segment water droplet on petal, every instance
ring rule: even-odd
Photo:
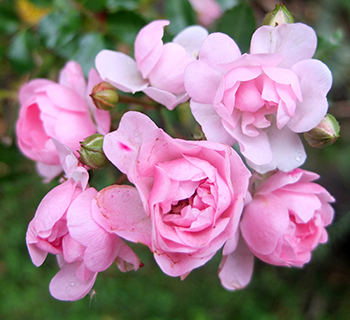
[[[299,162],[301,161],[302,157],[303,156],[299,153],[295,158],[296,161]]]
[[[74,281],[70,282],[70,286],[72,287],[76,284],[73,282]]]

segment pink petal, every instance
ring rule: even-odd
[[[109,82],[117,88],[125,92],[130,92],[134,93],[138,91],[141,91],[147,87],[148,83],[143,79],[135,61],[130,57],[124,53],[107,50],[102,50],[96,57],[95,63],[98,72],[103,80]]]
[[[286,126],[279,130],[274,126],[272,126],[266,130],[272,154],[272,160],[268,163],[259,165],[258,163],[253,163],[253,161],[247,157],[248,164],[254,169],[260,173],[265,173],[269,171],[273,170],[277,168],[283,171],[288,172],[302,165],[306,158],[306,153],[303,145],[298,135],[292,131]]]
[[[204,133],[207,139],[211,141],[225,143],[231,146],[236,142],[234,138],[228,134],[223,125],[221,117],[217,113],[214,108],[212,104],[205,104],[196,102],[191,99],[190,105],[192,113],[196,120],[201,126]]]
[[[117,130],[106,135],[104,139],[103,150],[108,159],[120,170],[126,174],[133,165],[140,146],[147,137],[148,134],[153,131],[158,129],[152,120],[142,113],[130,111],[124,114],[120,122],[118,130]]]
[[[158,61],[162,53],[163,48],[163,44],[162,39],[164,32],[164,27],[170,23],[169,21],[165,20],[157,20],[150,23],[140,30],[135,40],[135,59],[137,63],[138,68],[142,74],[143,78],[147,78],[149,74]]]
[[[41,176],[46,179],[42,182],[46,183],[50,182],[53,178],[57,177],[62,171],[62,166],[60,165],[51,165],[39,162],[36,162],[36,169],[40,176]]]
[[[226,122],[226,119],[223,119],[223,123],[224,127],[229,134],[239,143],[240,149],[242,153],[252,164],[257,165],[262,165],[268,163],[272,160],[272,155],[268,137],[264,130],[259,131],[258,135],[250,136],[246,135],[239,124],[235,128],[229,123]]]
[[[204,103],[213,103],[213,102],[221,80],[221,73],[211,67],[206,63],[199,60],[191,63],[188,65],[185,71],[184,80],[185,87],[188,94],[191,98],[197,102]]]
[[[139,242],[149,246],[151,245],[151,222],[143,208],[143,205],[137,190],[133,187],[124,185],[123,186],[115,185],[103,189],[97,194],[92,204],[92,213],[94,218],[106,231],[114,233],[127,240],[134,242]]]
[[[266,196],[258,195],[245,207],[240,225],[243,238],[251,249],[260,254],[269,254],[275,249],[277,242],[285,232],[289,224],[289,216],[288,211],[284,204],[277,197],[272,194],[267,194]]]
[[[205,39],[208,35],[208,31],[204,28],[200,26],[191,26],[189,27],[188,27],[182,31],[174,38],[172,42],[180,45],[185,48],[188,53],[189,53],[191,57],[196,58],[198,57],[199,51],[202,44]]]
[[[299,181],[306,172],[301,169],[297,168],[289,172],[278,171],[267,179],[261,186],[257,191],[261,194],[267,194],[272,192],[280,188],[284,188],[289,186],[287,185],[295,185],[295,183]]]
[[[209,25],[211,24],[222,15],[222,10],[220,6],[216,0],[189,0],[194,10],[197,14],[198,16],[198,20],[204,25]]]
[[[239,239],[238,245],[235,251],[228,255],[224,255],[220,264],[219,269],[219,276],[222,286],[228,290],[233,290],[240,289],[244,287],[249,283],[253,273],[254,257],[252,253],[247,246],[242,238]]]
[[[35,229],[40,236],[40,232],[46,232],[51,229],[58,220],[60,220],[63,215],[66,211],[72,200],[76,184],[70,179],[59,185],[50,191],[43,199],[39,205],[35,215]]]
[[[316,210],[321,209],[321,202],[317,195],[309,193],[310,194],[295,193],[278,190],[273,193],[286,205],[290,211],[294,213],[296,217],[300,219],[302,222],[307,223],[314,215]]]
[[[73,90],[57,84],[53,84],[55,85],[50,85],[45,87],[45,91],[50,100],[54,103],[54,105],[65,110],[72,112],[79,112],[88,113],[88,107],[84,99],[80,95],[79,93]],[[46,111],[44,108],[42,111]],[[38,106],[41,108],[41,105]],[[84,90],[85,93],[85,87]]]
[[[82,298],[88,294],[95,282],[98,273],[92,273],[90,277],[85,281],[80,280],[76,275],[77,263],[72,264],[65,264],[62,268],[52,279],[49,287],[51,295],[55,298],[60,300],[67,301],[74,301]]]
[[[185,91],[184,84],[184,72],[187,65],[193,60],[183,47],[177,44],[173,43],[168,43],[163,46],[163,50],[161,55],[157,63],[151,71],[148,76],[149,81],[151,86],[158,88],[162,90],[177,94],[183,93]]]
[[[84,263],[88,269],[94,272],[100,272],[105,270],[112,264],[118,253],[118,240],[116,236],[107,232],[96,223],[92,216],[91,208],[93,199],[97,192],[94,188],[89,188],[77,197],[72,203],[67,213],[67,227],[72,238],[86,247],[84,258]]]
[[[19,101],[21,105],[27,104],[29,99],[32,99],[34,94],[36,94],[38,89],[40,89],[49,85],[55,84],[54,82],[46,79],[35,79],[28,82],[28,83],[21,87],[20,91],[19,92]],[[22,112],[23,108],[21,108],[20,112]]]
[[[320,61],[316,60],[307,60],[298,63],[291,68],[297,75],[299,77],[300,85],[302,91],[303,101],[297,104],[295,115],[291,120],[288,125],[294,132],[306,132],[317,126],[319,122],[323,119],[327,112],[328,104],[326,96],[332,85],[332,75],[327,66]]]
[[[225,34],[217,32],[211,34],[206,38],[201,47],[199,54],[199,59],[204,62],[214,67],[220,64],[223,64],[231,62],[237,59],[241,56],[240,50],[235,41]]]
[[[164,273],[170,276],[175,277],[185,275],[194,269],[199,267],[203,265],[207,262],[214,256],[215,252],[207,256],[202,256],[196,257],[195,255],[183,253],[174,253],[168,252],[165,254],[161,252],[154,252],[154,257],[157,263]]]
[[[120,271],[125,272],[133,270],[137,271],[139,267],[140,267],[144,266],[138,257],[134,252],[124,241],[120,239],[119,249],[118,256],[115,261]]]
[[[189,97],[186,92],[176,95],[175,94],[153,87],[147,87],[147,88],[143,90],[143,92],[155,101],[165,106],[167,109],[172,110],[179,104],[183,103],[189,99]]]
[[[283,54],[283,59],[279,65],[279,67],[289,68],[298,62],[312,57],[316,49],[317,43],[317,36],[312,28],[302,23],[296,23],[292,24],[282,24],[276,27],[265,26],[259,27],[252,37],[250,49],[250,54],[267,53],[276,53]]]
[[[58,81],[59,84],[71,89],[78,93],[83,99],[85,99],[86,87],[86,83],[84,75],[81,67],[77,62],[73,61],[69,61],[60,72],[59,76]]]

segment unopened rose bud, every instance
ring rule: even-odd
[[[277,4],[274,10],[266,14],[265,18],[263,20],[262,24],[264,25],[268,25],[274,27],[278,26],[279,24],[286,23],[293,23],[294,19],[291,14],[283,4],[279,5]]]
[[[308,132],[304,133],[304,137],[310,146],[317,148],[325,147],[334,143],[339,138],[339,134],[340,128],[338,123],[336,119],[331,115],[327,114],[325,118],[314,128]]]
[[[85,165],[91,168],[96,169],[101,168],[106,165],[108,161],[103,151],[103,142],[104,136],[100,134],[93,134],[85,139],[83,142],[80,142],[81,146],[80,150],[78,151],[80,155],[80,161]]]
[[[99,109],[105,110],[109,110],[113,108],[117,103],[119,99],[118,92],[117,94],[117,89],[109,83],[107,82],[102,82],[92,88],[92,92],[90,95],[96,107]]]

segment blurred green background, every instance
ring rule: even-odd
[[[350,4],[349,0],[283,1],[296,20],[308,24],[316,30],[320,42],[315,57],[325,62],[333,72],[334,84],[329,94],[330,112],[340,121],[341,137],[336,144],[325,149],[312,149],[306,145],[308,158],[303,167],[321,174],[319,182],[338,200],[334,205],[336,213],[334,222],[329,228],[329,242],[316,248],[311,262],[302,269],[275,267],[256,261],[252,281],[243,291],[229,292],[222,288],[217,276],[220,254],[202,268],[193,271],[184,281],[166,276],[160,271],[148,249],[133,246],[146,265],[137,272],[122,273],[114,266],[98,276],[93,293],[77,302],[60,302],[51,297],[48,290],[49,281],[58,270],[55,259],[51,254],[39,269],[31,263],[25,243],[25,235],[27,226],[43,196],[58,183],[43,184],[35,171],[34,163],[23,156],[16,147],[14,127],[18,111],[17,91],[29,79],[41,77],[56,80],[59,71],[67,60],[77,60],[82,66],[86,74],[93,65],[95,56],[103,47],[133,54],[133,42],[140,28],[154,19],[165,18],[171,21],[164,38],[168,40],[185,27],[196,23],[196,15],[187,0],[16,0],[0,0],[0,319],[99,319],[104,320],[145,319],[149,320],[178,319],[208,320],[213,319],[304,319],[308,320],[350,319],[350,81]],[[209,28],[210,32],[222,31],[234,38],[243,52],[249,49],[250,37],[267,12],[273,9],[278,2],[273,0],[256,1],[218,0],[224,11],[224,15]],[[152,110],[146,111],[171,134],[179,134],[173,126],[179,119],[191,129],[192,121],[186,105],[172,112]],[[113,168],[108,167],[100,172],[92,172],[92,183],[98,190],[113,181]],[[121,105],[112,115],[116,120],[126,106]]]

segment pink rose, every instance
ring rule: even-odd
[[[184,84],[184,70],[189,63],[196,59],[201,44],[208,33],[205,29],[199,26],[194,26],[187,28],[175,37],[172,42],[163,44],[162,38],[164,32],[163,28],[170,23],[165,20],[157,20],[152,22],[141,29],[135,41],[135,60],[123,53],[108,50],[104,50],[99,53],[96,58],[96,67],[102,78],[124,92],[133,92],[142,91],[152,99],[164,105],[171,110],[178,104],[188,100],[188,96],[185,91]]]
[[[29,225],[26,238],[28,249],[33,262],[36,266],[40,266],[44,261],[48,252],[57,255],[58,262],[61,269],[53,278],[50,284],[50,292],[56,298],[62,300],[77,300],[83,298],[91,289],[96,279],[97,273],[106,270],[115,260],[121,271],[127,271],[133,269],[137,270],[140,265],[140,261],[136,255],[116,234],[107,232],[96,223],[92,217],[91,210],[91,202],[97,191],[93,188],[89,188],[84,191],[78,187],[74,180],[70,179],[50,191],[44,198],[40,204],[34,218]]]
[[[159,128],[145,115],[135,112],[127,112],[123,117],[117,130],[105,136],[104,145],[105,154],[118,169],[127,174],[129,180],[134,183],[137,189],[125,186],[112,186],[102,190],[95,198],[96,204],[93,214],[96,221],[108,231],[113,232],[128,240],[148,245],[161,269],[168,275],[185,277],[191,270],[205,264],[230,238],[235,238],[247,190],[250,173],[236,152],[227,145],[205,141],[188,141],[172,138]]]
[[[334,202],[334,198],[321,186],[312,182],[318,178],[317,174],[299,169],[287,173],[279,171],[271,176],[259,186],[251,202],[245,207],[240,227],[243,236],[248,246],[257,257],[270,264],[288,266],[302,266],[310,260],[312,250],[320,243],[327,242],[327,234],[325,227],[329,225],[333,219],[334,211],[329,203]]]
[[[209,26],[217,19],[222,15],[222,10],[219,4],[214,0],[189,0],[190,3],[194,10],[197,14],[198,19],[200,23],[206,26]]]
[[[57,175],[62,170],[58,153],[51,138],[54,138],[74,151],[74,152],[80,148],[79,142],[84,140],[87,137],[97,132],[104,134],[109,133],[110,121],[110,117],[108,112],[101,110],[97,110],[93,105],[92,99],[88,96],[93,86],[102,81],[97,73],[93,68],[90,72],[88,84],[86,84],[80,65],[70,60],[62,70],[60,74],[58,83],[44,79],[38,79],[32,80],[21,88],[19,95],[20,106],[19,117],[16,126],[16,130],[18,145],[21,151],[28,157],[33,160],[38,162],[38,169],[41,174],[46,177]]]
[[[326,95],[331,86],[332,78],[330,71],[322,62],[312,59],[317,43],[317,37],[312,28],[300,23],[294,24],[282,24],[274,28],[269,26],[260,27],[253,35],[249,54],[242,55],[235,42],[225,34],[215,33],[209,35],[201,47],[198,60],[191,63],[185,70],[185,87],[191,98],[191,109],[194,116],[201,125],[208,140],[223,142],[232,145],[238,141],[242,153],[252,168],[262,173],[278,168],[287,172],[301,165],[307,156],[297,133],[306,132],[316,126],[325,116],[328,106]]]
[[[51,294],[56,298],[62,300],[76,300],[82,298],[89,292],[95,281],[98,272],[105,271],[115,260],[121,272],[136,269],[140,266],[140,261],[134,252],[114,233],[109,233],[98,225],[93,218],[91,210],[92,201],[97,192],[94,188],[87,188],[88,176],[87,170],[81,166],[72,151],[56,140],[54,140],[67,180],[49,192],[41,202],[33,219],[29,224],[26,239],[28,250],[34,264],[39,267],[44,261],[48,253],[57,255],[57,259],[61,270],[55,275],[50,284]]]

